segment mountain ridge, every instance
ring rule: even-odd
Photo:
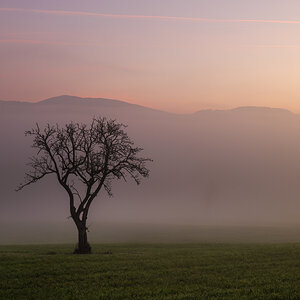
[[[136,107],[141,109],[145,109],[158,112],[161,112],[174,115],[196,115],[206,113],[211,113],[215,112],[219,113],[230,112],[235,112],[252,113],[259,112],[272,113],[272,112],[288,114],[299,115],[289,110],[282,108],[262,106],[240,106],[230,109],[205,109],[196,111],[192,113],[181,114],[179,113],[174,113],[137,104],[133,103],[127,102],[123,100],[107,98],[83,97],[67,95],[60,95],[41,100],[36,102],[23,101],[13,100],[0,100],[0,104],[30,105],[34,105],[69,104],[83,104],[83,102],[88,102],[92,104],[112,105],[119,106]]]

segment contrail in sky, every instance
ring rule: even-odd
[[[156,20],[165,20],[184,21],[206,23],[268,23],[291,24],[300,24],[300,21],[294,20],[295,21],[289,20],[251,19],[213,19],[209,18],[187,17],[165,16],[138,15],[117,14],[113,14],[90,12],[76,11],[54,10],[35,9],[17,8],[0,8],[0,11],[13,12],[18,12],[33,13],[53,15],[70,16],[90,16],[107,18],[126,19]]]

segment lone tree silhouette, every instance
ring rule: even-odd
[[[137,156],[144,149],[134,146],[133,142],[124,130],[126,126],[115,121],[104,118],[94,118],[89,126],[85,124],[71,122],[62,127],[58,125],[46,125],[42,130],[37,123],[35,128],[25,132],[25,136],[33,136],[33,143],[32,147],[37,150],[36,155],[31,158],[30,167],[30,171],[26,173],[24,181],[16,190],[21,190],[26,186],[36,182],[48,175],[55,175],[59,184],[63,187],[67,194],[69,199],[70,211],[71,216],[78,230],[78,245],[74,252],[80,254],[86,254],[91,253],[91,248],[87,239],[87,220],[90,207],[93,201],[102,189],[106,190],[109,196],[112,196],[111,187],[112,181],[116,179],[123,179],[126,181],[127,176],[133,178],[138,185],[142,177],[148,177],[149,171],[146,166],[146,163],[153,160]]]

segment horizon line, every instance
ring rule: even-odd
[[[96,100],[101,100],[99,99],[105,100],[116,101],[121,102],[132,105],[138,106],[149,109],[153,110],[170,114],[179,115],[192,115],[201,112],[214,111],[212,112],[221,111],[232,111],[245,108],[254,108],[276,110],[280,110],[288,112],[295,115],[300,115],[300,114],[286,108],[280,107],[276,107],[261,105],[262,106],[256,105],[251,105],[235,106],[231,108],[209,108],[197,110],[193,112],[189,113],[177,113],[164,110],[147,106],[131,102],[124,100],[112,98],[102,97],[86,97],[70,95],[64,94],[65,95],[60,95],[47,98],[35,101],[17,100],[2,100],[0,97],[0,102],[14,102],[21,103],[36,104],[49,100],[56,98],[64,97],[68,97],[77,98],[85,100],[89,99]]]
[[[19,8],[8,8],[0,7],[0,11],[13,12],[22,12],[54,15],[65,16],[90,16],[107,18],[126,19],[142,19],[146,20],[148,19],[165,20],[184,21],[206,23],[266,23],[289,24],[300,24],[300,20],[285,20],[263,19],[216,19],[212,18],[190,17],[173,16],[151,15],[141,15],[119,14],[114,14],[91,12],[78,11],[64,10],[51,10],[41,9]]]

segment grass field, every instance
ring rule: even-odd
[[[72,255],[73,246],[69,245],[15,246],[0,246],[0,299],[141,299],[300,299],[300,244],[216,244],[107,244],[94,246],[92,255],[82,256]]]

